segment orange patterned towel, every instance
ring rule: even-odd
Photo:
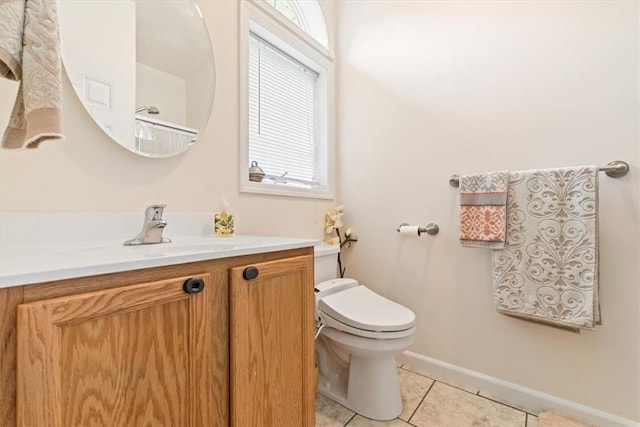
[[[460,240],[462,246],[471,247],[485,247],[499,249],[504,247],[506,232],[506,211],[508,180],[508,171],[498,171],[471,175],[461,175],[460,180],[460,214],[459,218]]]

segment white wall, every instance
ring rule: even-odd
[[[238,147],[238,5],[236,0],[198,1],[208,26],[216,60],[216,95],[211,119],[195,145],[181,156],[167,159],[149,159],[132,154],[109,139],[90,118],[76,97],[66,78],[63,118],[66,141],[59,143],[46,143],[36,150],[0,150],[0,211],[117,212],[141,212],[152,202],[168,203],[167,212],[212,212],[219,207],[220,196],[228,195],[236,213],[238,233],[323,238],[324,211],[333,205],[334,201],[239,194]],[[0,96],[0,123],[5,123],[12,104],[4,98],[12,95],[3,87]],[[323,0],[322,4],[332,35],[335,22],[335,3]]]
[[[159,109],[160,114],[153,117],[166,121],[185,126],[187,122],[187,85],[184,79],[174,75],[138,62],[136,65],[136,108],[147,106],[154,106]],[[148,115],[147,111],[140,114]],[[157,89],[162,87],[162,91]]]
[[[62,43],[62,53],[65,71],[76,92],[85,100],[85,106],[98,121],[118,140],[127,146],[134,143],[134,118],[131,112],[135,110],[136,43],[135,5],[129,1],[114,2],[106,1],[79,2],[71,0],[59,1],[60,30]]]
[[[186,126],[198,129],[205,123],[208,117],[206,113],[209,107],[209,100],[207,96],[208,90],[205,89],[211,80],[211,69],[208,67],[199,67],[192,72],[186,80],[186,85],[187,103],[186,107],[187,111],[187,119]]]
[[[417,316],[417,336],[412,351],[634,420],[640,420],[639,228],[639,17],[638,2],[595,1],[537,2],[440,1],[350,1],[338,3],[338,46],[340,199],[346,207],[345,222],[353,227],[361,240],[344,254],[348,273],[384,295],[413,309]],[[600,175],[600,275],[603,324],[594,331],[577,334],[500,315],[493,308],[489,250],[461,248],[457,241],[457,189],[448,186],[449,175],[504,169],[513,170],[589,164],[602,165],[617,158],[631,163],[631,174],[619,180]],[[436,222],[442,231],[435,237],[400,239],[395,229],[402,221],[417,225]]]

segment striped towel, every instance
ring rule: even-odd
[[[563,168],[512,172],[509,178],[508,229],[506,246],[502,249],[492,251],[494,299],[498,311],[505,314],[563,327],[589,329],[600,323],[598,288],[598,182],[596,165]]]
[[[461,175],[460,180],[460,207],[459,224],[461,245],[467,247],[481,247],[499,249],[504,247],[506,232],[506,211],[508,180],[508,171],[496,171],[492,172],[470,175]]]

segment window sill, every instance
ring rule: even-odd
[[[311,189],[295,187],[290,187],[282,185],[246,181],[241,184],[240,192],[245,193],[250,193],[267,195],[322,199],[335,199],[334,195],[332,191],[326,189],[322,190],[316,189]]]

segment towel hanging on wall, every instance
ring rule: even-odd
[[[459,219],[460,241],[462,246],[470,247],[503,248],[506,234],[506,210],[508,179],[508,171],[498,171],[471,175],[461,175],[460,180],[460,206]]]
[[[21,81],[14,107],[2,140],[2,146],[8,148],[19,148],[24,146],[35,148],[44,140],[55,139],[60,140],[64,138],[61,131],[62,88],[59,31],[57,9],[57,2],[48,0],[5,0],[0,2],[0,75],[8,79]]]
[[[598,296],[598,184],[596,166],[577,167],[511,172],[509,178],[507,213],[507,234],[505,248],[492,251],[494,299],[498,311],[506,314],[549,323],[563,327],[593,329],[595,324],[600,324]]]

